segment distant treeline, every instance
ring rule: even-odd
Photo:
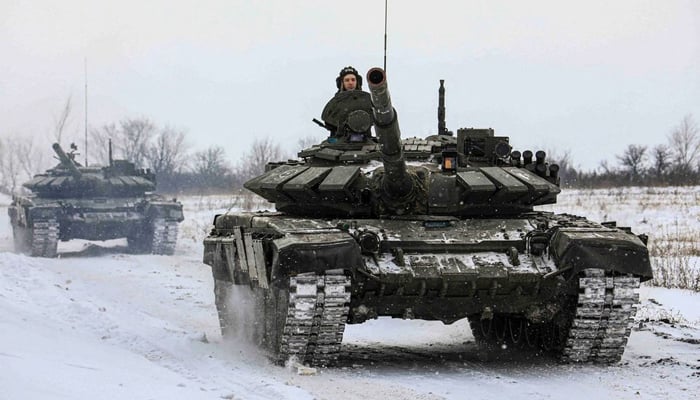
[[[589,188],[604,188],[626,186],[671,186],[696,185],[700,184],[700,130],[693,116],[689,114],[684,117],[678,126],[674,127],[666,137],[667,142],[652,147],[634,144],[629,144],[621,154],[615,156],[615,163],[611,163],[607,160],[602,161],[597,169],[590,171],[583,171],[573,167],[573,161],[568,151],[559,156],[550,151],[549,162],[559,164],[561,184],[564,187]]]
[[[148,118],[140,117],[101,126],[90,130],[90,164],[107,165],[109,155],[108,148],[111,140],[114,158],[126,159],[157,174],[158,192],[170,194],[204,194],[227,193],[240,189],[245,181],[262,173],[267,162],[289,158],[278,144],[268,138],[255,140],[249,150],[234,164],[229,163],[224,146],[213,146],[201,151],[191,152],[185,131],[167,126],[158,126]],[[636,186],[700,185],[700,129],[690,113],[666,136],[667,142],[653,147],[631,144],[623,152],[615,157],[615,164],[603,160],[595,170],[583,171],[576,168],[568,151],[559,156],[549,151],[549,162],[560,165],[560,178],[562,187],[594,188]],[[36,174],[56,164],[48,155],[52,153],[49,142],[39,142],[35,139],[25,136],[0,135],[0,192],[13,193],[20,189],[21,184]],[[70,100],[56,125],[53,141],[68,142],[63,136],[70,107]],[[298,144],[300,150],[313,142],[311,138],[300,138]]]
[[[91,129],[89,133],[89,165],[108,165],[110,141],[113,159],[124,159],[132,162],[139,168],[149,169],[156,175],[158,192],[170,194],[202,194],[225,193],[241,187],[246,180],[263,172],[268,161],[277,161],[283,157],[281,147],[269,139],[257,139],[235,166],[230,163],[224,146],[212,146],[204,150],[192,152],[184,131],[167,126],[158,126],[147,118],[133,118]],[[62,140],[63,124],[52,139],[42,142],[28,136],[16,136],[0,137],[0,192],[11,194],[21,190],[21,184],[27,181],[34,175],[56,165],[59,161],[52,158],[52,141],[62,143],[66,149],[70,140]],[[78,152],[75,159],[84,164],[84,156]]]

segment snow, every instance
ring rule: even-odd
[[[132,255],[121,252],[122,242],[90,244],[77,241],[59,244],[60,259],[33,258],[12,253],[12,235],[6,209],[10,199],[2,195],[0,207],[0,399],[386,399],[467,399],[615,398],[619,399],[700,398],[700,294],[685,290],[643,286],[640,291],[642,304],[622,362],[614,366],[586,365],[563,365],[550,358],[516,351],[496,360],[480,361],[466,320],[445,326],[439,322],[380,319],[347,327],[339,367],[318,370],[314,375],[299,375],[296,369],[272,366],[265,357],[242,340],[223,341],[219,334],[210,269],[202,263],[202,240],[214,215],[239,204],[234,197],[193,197],[183,199],[186,220],[181,224],[181,235],[175,256]],[[574,192],[570,195],[565,191],[556,210],[588,215],[596,219],[617,219],[620,224],[632,225],[637,233],[650,233],[676,220],[688,232],[696,232],[700,223],[697,208],[679,206],[679,197],[686,196],[691,203],[693,192],[681,189],[664,191],[640,214],[634,198],[647,198],[643,191],[633,189],[620,194]]]

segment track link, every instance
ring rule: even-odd
[[[56,219],[48,219],[46,220],[37,220],[33,222],[31,236],[31,255],[37,257],[43,257],[52,258],[57,256],[57,247],[59,236],[59,224]]]
[[[152,254],[165,255],[170,255],[174,254],[177,242],[178,230],[178,225],[176,221],[168,220],[161,218],[157,218],[152,221],[153,234],[152,241]]]
[[[586,362],[615,363],[621,359],[630,334],[639,299],[638,289],[640,284],[640,278],[631,276],[612,276],[611,272],[598,269],[586,269],[583,276],[579,278],[579,290],[578,301],[569,332],[564,345],[561,356],[562,361],[569,362]]]
[[[313,273],[296,275],[290,278],[289,300],[286,319],[282,328],[282,334],[280,346],[277,358],[277,363],[284,364],[287,360],[292,359],[312,365],[328,365],[336,361],[338,357],[349,309],[350,295],[350,278],[340,274],[317,275]]]

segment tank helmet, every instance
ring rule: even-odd
[[[356,90],[362,90],[362,78],[356,69],[351,66],[348,66],[341,69],[338,76],[336,79],[336,85],[338,90],[342,92],[342,83],[344,76],[350,74],[354,74],[356,78],[357,82]]]

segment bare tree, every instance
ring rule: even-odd
[[[112,140],[114,155],[116,157],[123,158],[134,163],[138,166],[143,166],[148,156],[150,144],[156,134],[157,129],[154,123],[149,119],[145,117],[129,119],[120,120],[119,127],[113,123],[105,125],[97,129],[91,129],[91,138],[95,142],[95,146],[91,146],[93,150],[97,155],[97,159],[104,165],[108,159],[108,143],[110,139]]]
[[[653,166],[655,177],[659,178],[665,174],[670,166],[671,153],[669,149],[666,145],[661,144],[656,146],[652,150],[653,162]]]
[[[138,118],[136,119],[128,119],[120,121],[120,128],[122,135],[122,139],[119,144],[119,149],[122,151],[123,157],[139,166],[144,164],[148,150],[148,144],[155,134],[156,128],[149,118]]]
[[[18,184],[24,180],[24,177],[22,173],[22,167],[20,159],[21,155],[21,142],[15,137],[8,137],[10,138],[0,139],[0,184],[2,187],[2,191],[8,193],[14,193],[18,187]]]
[[[68,124],[72,109],[71,96],[69,96],[66,101],[61,113],[55,118],[54,131],[54,138],[56,142],[61,143],[63,134],[65,129]]]
[[[230,173],[231,169],[225,159],[225,151],[223,147],[219,146],[212,146],[205,150],[195,153],[194,160],[194,172],[203,177],[219,177]]]
[[[152,144],[149,145],[146,157],[148,166],[158,175],[171,175],[181,170],[187,162],[187,156],[185,146],[185,133],[170,127],[166,127],[160,130]]]
[[[97,128],[90,128],[90,135],[91,144],[90,155],[90,159],[95,161],[98,164],[106,165],[108,163],[109,141],[112,139],[119,137],[118,128],[114,123],[110,123]]]
[[[692,114],[686,115],[678,126],[674,128],[669,137],[669,147],[674,157],[673,168],[676,173],[682,176],[687,176],[692,172],[700,156],[700,130],[692,115]]]
[[[297,148],[301,149],[305,149],[310,147],[315,144],[319,143],[319,140],[314,136],[304,136],[306,137],[299,138],[297,141]]]
[[[610,166],[607,160],[601,160],[599,166],[601,173],[607,175],[615,173],[615,169],[614,168]]]
[[[623,168],[627,170],[631,181],[635,181],[639,180],[640,176],[644,169],[644,164],[646,160],[646,154],[647,148],[646,146],[630,144],[624,151],[622,155],[617,155],[616,157]]]
[[[19,153],[18,159],[20,164],[21,170],[27,178],[28,178],[48,167],[45,162],[45,155],[52,153],[47,143],[37,147],[33,137],[24,137],[17,140],[17,146]]]
[[[267,164],[272,161],[280,161],[283,157],[283,152],[279,144],[275,142],[268,137],[263,139],[256,139],[247,153],[242,158],[238,167],[238,171],[239,179],[245,180],[263,173]]]

